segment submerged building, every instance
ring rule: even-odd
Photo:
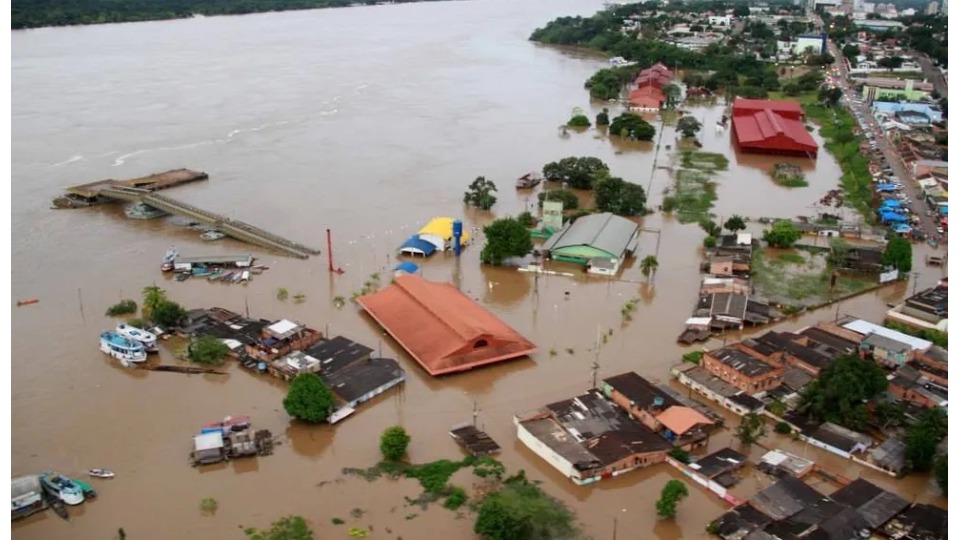
[[[742,152],[817,157],[818,145],[802,123],[803,112],[799,104],[791,101],[779,101],[737,98],[733,102],[733,132],[737,145]]]
[[[461,247],[466,246],[470,239],[470,233],[462,229],[462,222],[449,217],[438,217],[433,219],[401,245],[399,249],[401,254],[425,256],[431,255],[435,252],[454,248],[455,237],[459,237]]]
[[[450,284],[427,281],[416,275],[398,275],[386,289],[357,298],[360,306],[381,326],[429,373],[434,376],[472,369],[480,366],[526,356],[537,350],[536,346],[498,318]]]
[[[625,258],[636,251],[639,233],[639,226],[631,220],[609,213],[598,213],[584,216],[569,224],[549,238],[540,249],[544,255],[554,260],[584,265],[590,272],[611,275],[616,274]]]

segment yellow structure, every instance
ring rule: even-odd
[[[432,243],[440,250],[444,249],[445,245],[453,240],[453,226],[454,218],[448,217],[436,217],[418,231],[418,235],[422,239]],[[466,246],[470,239],[470,234],[467,230],[463,230],[461,238],[461,246]]]

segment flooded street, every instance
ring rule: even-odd
[[[524,469],[550,493],[571,504],[590,536],[607,539],[617,518],[621,537],[697,538],[726,505],[692,484],[675,522],[656,521],[653,504],[666,480],[681,474],[664,464],[589,487],[575,486],[517,442],[511,415],[585,391],[591,384],[591,363],[598,357],[600,378],[631,370],[663,382],[684,350],[674,342],[696,302],[702,230],[656,213],[644,218],[643,227],[661,230],[658,275],[646,286],[634,260],[619,281],[532,275],[479,265],[482,237],[459,258],[438,254],[422,264],[425,279],[454,282],[541,348],[534,357],[440,379],[430,377],[350,302],[338,310],[331,299],[351,296],[372,272],[390,272],[398,245],[434,216],[457,216],[471,229],[536,204],[535,194],[515,194],[515,177],[565,156],[593,155],[607,162],[614,174],[649,188],[649,206],[655,208],[672,179],[666,168],[651,173],[656,149],[615,145],[594,130],[561,138],[557,129],[577,106],[597,112],[582,84],[606,59],[541,47],[526,40],[533,29],[560,15],[591,14],[603,5],[599,0],[486,1],[368,7],[14,32],[12,43],[12,298],[39,298],[39,304],[12,309],[12,456],[14,476],[52,469],[74,475],[92,467],[110,468],[118,478],[97,483],[99,498],[73,510],[69,523],[46,511],[13,525],[15,539],[112,538],[122,526],[131,539],[241,538],[243,526],[264,527],[278,517],[296,513],[308,519],[318,538],[346,537],[349,526],[375,527],[369,538],[473,538],[472,522],[436,505],[425,512],[404,504],[421,491],[415,481],[365,480],[340,476],[342,467],[369,467],[379,459],[378,436],[387,425],[403,424],[411,434],[410,460],[420,462],[462,455],[447,433],[452,424],[469,420],[475,400],[481,409],[479,421],[504,450],[501,458],[511,472]],[[407,372],[406,385],[372,401],[336,427],[292,424],[281,406],[285,385],[229,364],[227,377],[128,371],[108,361],[97,347],[97,335],[116,323],[102,315],[108,306],[154,282],[187,308],[218,306],[264,318],[294,318],[330,335],[343,335],[398,358]],[[129,178],[181,167],[206,171],[211,180],[171,190],[165,194],[325,250],[323,255],[306,261],[285,258],[228,239],[211,245],[171,220],[128,221],[119,205],[76,210],[49,211],[50,202],[65,186],[106,178]],[[704,123],[703,146],[730,157],[730,170],[719,173],[715,214],[790,217],[811,212],[811,205],[837,184],[840,168],[826,151],[804,166],[810,187],[791,190],[777,186],[766,173],[776,160],[734,154],[728,130],[717,135],[712,126],[724,110],[721,106],[690,108]],[[201,424],[242,413],[284,440],[272,456],[198,470],[188,465],[192,437]],[[272,268],[245,286],[173,280],[159,272],[160,257],[171,244],[185,255],[251,252]],[[927,478],[889,479],[773,434],[765,440],[823,460],[826,467],[852,477],[862,474],[910,499],[938,500]],[[887,306],[913,291],[912,281],[843,302],[839,311],[879,321]],[[466,211],[462,192],[477,175],[496,181],[501,192],[492,212]],[[915,254],[920,289],[936,284],[941,269],[921,266],[924,245]],[[333,229],[334,260],[346,273],[328,274],[324,229]],[[782,324],[784,328],[800,327],[834,315],[833,307]],[[622,323],[620,307],[634,296],[642,300],[630,323]],[[303,304],[275,299],[279,286],[307,296]],[[216,497],[220,507],[212,518],[200,514],[203,497]],[[593,348],[598,328],[614,332],[597,356]],[[716,433],[710,448],[729,444],[731,431]],[[669,167],[674,156],[661,147],[656,166]],[[652,253],[658,238],[648,233],[640,251]],[[661,143],[675,145],[674,128],[666,126]],[[458,475],[453,481],[467,487],[471,479]]]

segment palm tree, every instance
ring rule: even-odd
[[[144,287],[142,291],[143,296],[142,315],[144,319],[150,319],[152,314],[156,308],[167,300],[166,291],[155,284],[153,285]]]
[[[657,268],[659,264],[655,256],[651,255],[647,255],[641,262],[641,272],[649,281],[651,274],[655,275]]]
[[[680,94],[680,88],[675,84],[669,84],[664,86],[662,90],[666,98],[666,104],[668,108],[674,108],[679,100]]]

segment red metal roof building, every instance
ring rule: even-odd
[[[429,373],[433,376],[472,369],[479,366],[529,355],[537,350],[536,346],[495,316],[448,283],[429,282],[418,276],[406,274],[398,276],[391,285],[380,291],[358,298],[358,303],[379,324]]]
[[[665,101],[665,96],[663,92],[655,86],[644,86],[632,91],[628,96],[628,100],[632,108],[647,110],[659,110],[663,105]]]
[[[798,103],[789,101],[777,101],[746,99],[737,98],[733,104],[733,132],[740,149],[745,152],[792,155],[815,157],[818,151],[817,143],[806,129],[802,121],[803,111]]]

